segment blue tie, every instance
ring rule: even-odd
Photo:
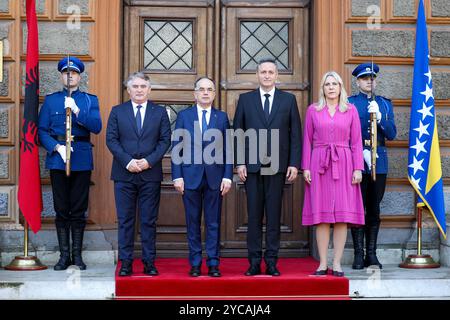
[[[136,123],[138,131],[138,135],[139,134],[141,133],[142,125],[142,119],[140,109],[143,106],[139,105],[137,107],[136,119]]]
[[[202,134],[204,134],[207,129],[207,125],[206,116],[207,110],[203,110],[202,113],[203,113],[202,116]]]
[[[270,115],[270,104],[269,100],[270,94],[266,93],[265,95],[264,93],[265,98],[264,107],[264,111],[266,118],[266,120],[268,120]]]

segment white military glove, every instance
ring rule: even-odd
[[[62,145],[59,145],[59,148],[58,146],[57,151],[60,155],[64,163],[66,163],[66,146]],[[73,152],[73,148],[71,146],[71,152]]]
[[[379,110],[379,106],[377,102],[375,101],[371,101],[368,107],[368,112],[371,113],[376,113],[377,123],[380,123],[381,119],[382,116],[380,111]]]
[[[364,149],[363,152],[364,161],[365,161],[370,171],[371,167],[371,154],[370,150],[366,149]]]
[[[69,108],[76,114],[78,114],[80,110],[78,106],[76,104],[73,98],[71,97],[67,97],[66,95],[64,105],[65,103],[65,108]]]

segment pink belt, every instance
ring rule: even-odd
[[[330,166],[331,162],[331,166],[332,176],[334,180],[339,180],[339,173],[337,165],[337,161],[339,160],[339,156],[336,148],[350,148],[348,144],[342,143],[318,143],[314,144],[313,148],[326,148],[326,152],[324,157],[321,157],[319,164],[320,168],[318,172],[323,175]]]

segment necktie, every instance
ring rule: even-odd
[[[140,110],[142,107],[143,106],[139,105],[137,107],[136,119],[136,123],[138,131],[138,135],[139,134],[141,133],[142,125],[142,119]]]
[[[207,110],[202,110],[202,134],[204,134],[207,129],[207,125],[206,116]]]
[[[264,111],[266,118],[266,120],[268,120],[270,115],[270,104],[269,100],[270,94],[266,93],[265,95],[264,93],[265,98],[264,107]]]

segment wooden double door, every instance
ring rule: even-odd
[[[143,70],[150,75],[152,84],[151,99],[167,108],[171,122],[174,127],[178,112],[194,103],[193,86],[196,78],[206,75],[216,81],[216,99],[214,105],[227,113],[232,123],[239,94],[254,89],[258,86],[255,73],[257,60],[266,57],[276,58],[279,70],[279,88],[292,92],[297,98],[300,112],[302,116],[308,104],[310,87],[309,82],[309,1],[205,1],[172,1],[124,0],[124,66],[123,78],[136,71]],[[185,215],[181,197],[174,189],[171,177],[170,158],[168,153],[163,162],[164,173],[157,233],[157,248],[159,256],[185,256],[187,251]],[[245,187],[235,174],[231,192],[224,198],[221,223],[221,251],[223,256],[247,256],[246,243],[247,219]],[[310,254],[309,229],[301,226],[301,212],[303,197],[303,184],[300,178],[294,183],[285,183],[284,190],[281,230],[281,256],[304,256]],[[136,248],[139,248],[139,233],[136,239]],[[128,100],[128,94],[124,91],[123,99]]]

